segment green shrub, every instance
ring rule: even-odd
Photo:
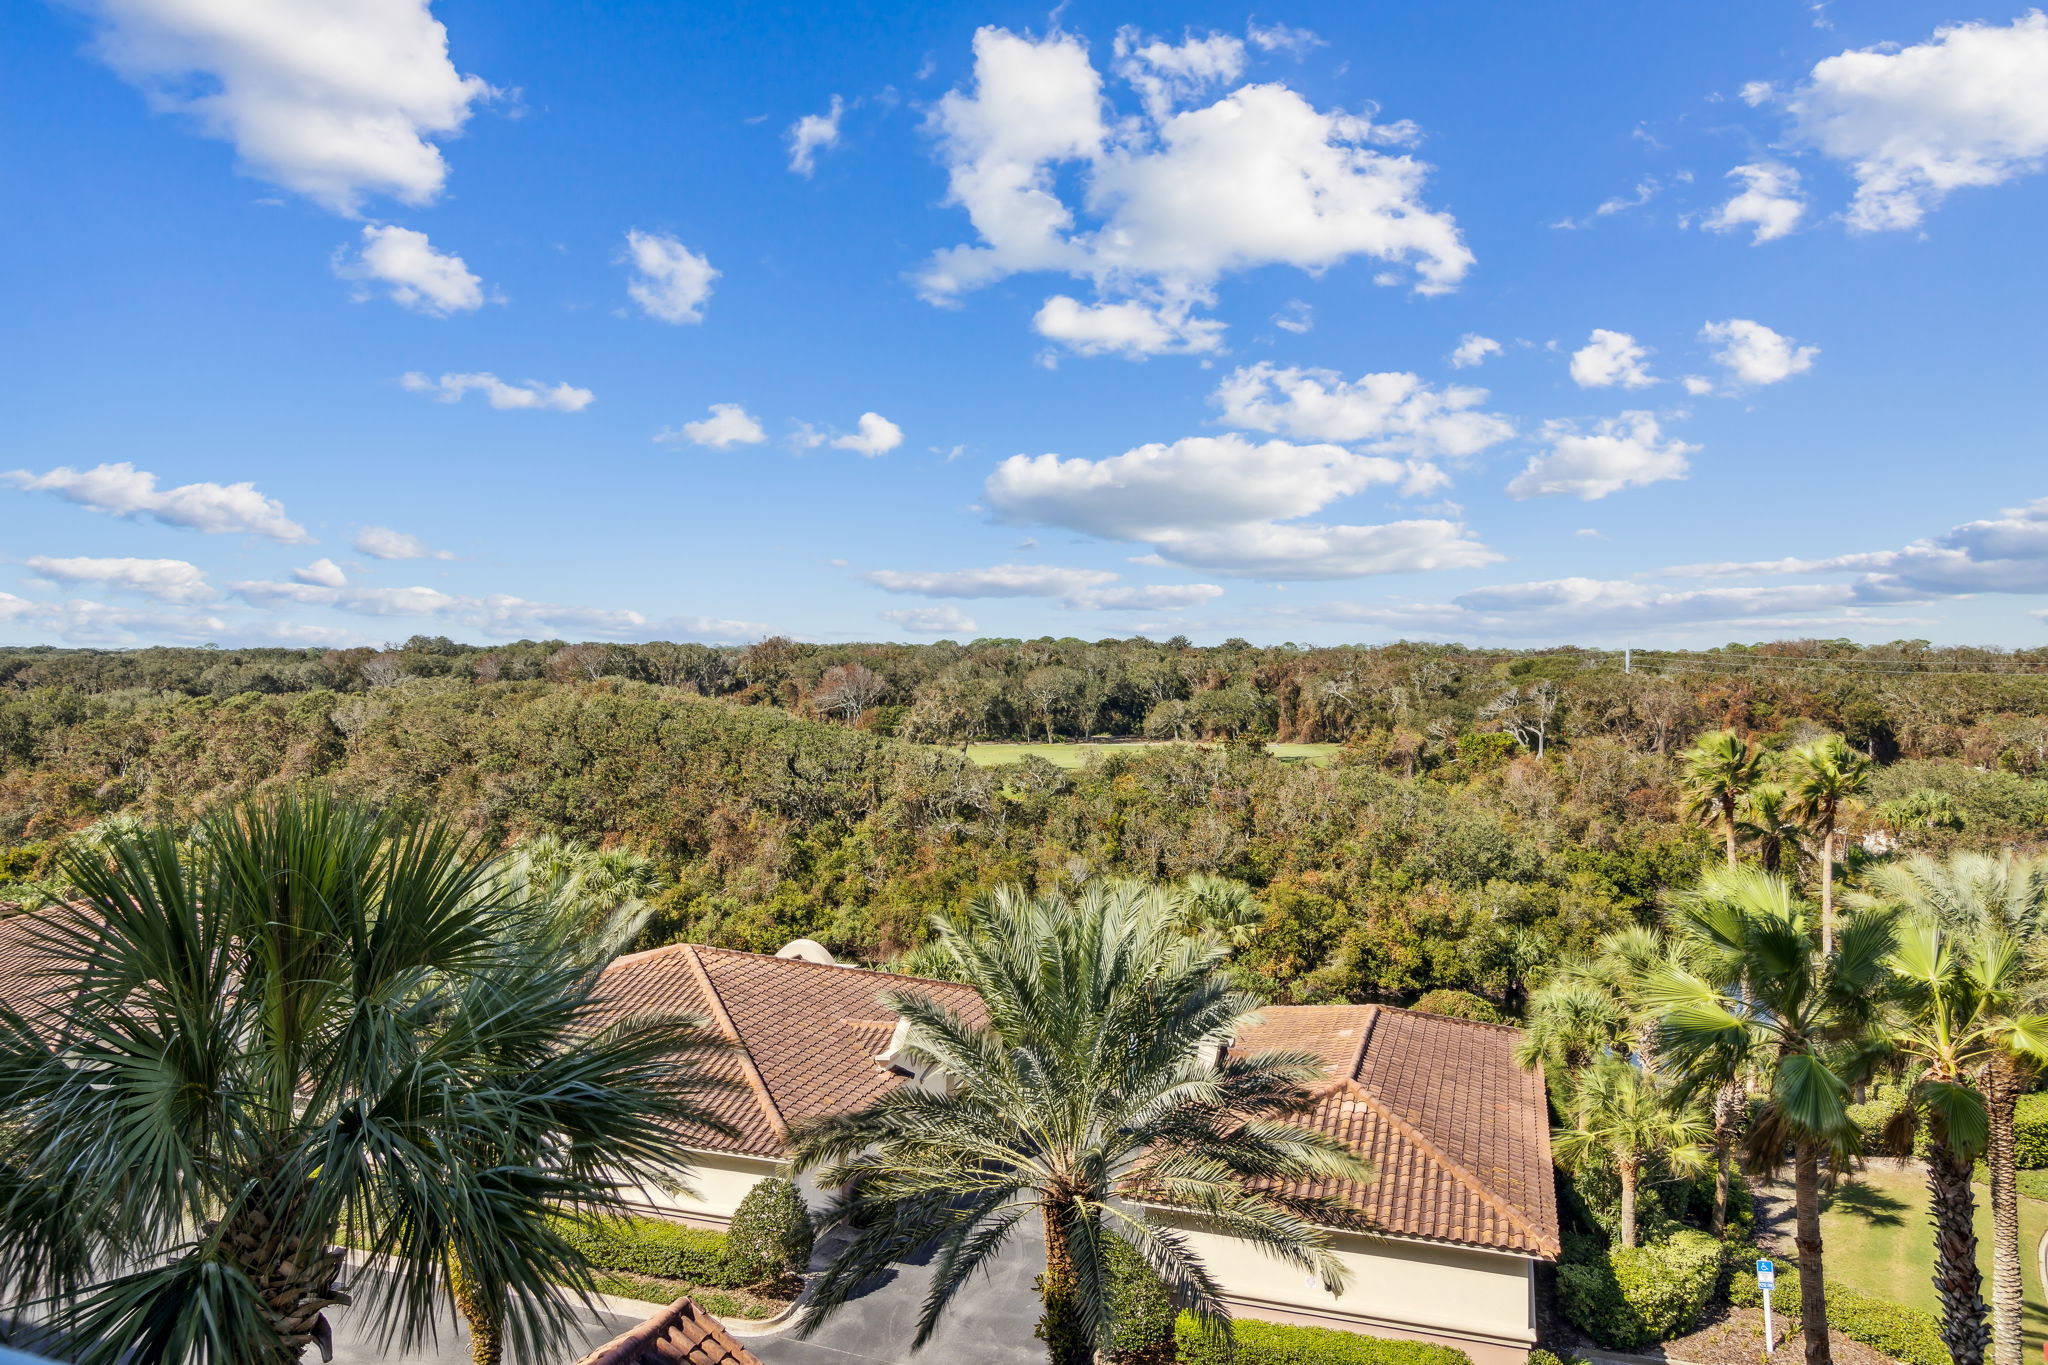
[[[1110,1240],[1106,1257],[1111,1277],[1111,1334],[1107,1358],[1119,1365],[1171,1365],[1175,1357],[1176,1312],[1165,1284],[1136,1251],[1122,1241]]]
[[[1560,1356],[1549,1350],[1539,1347],[1530,1349],[1526,1365],[1584,1365],[1583,1360],[1575,1355]]]
[[[1825,1296],[1829,1326],[1905,1365],[1951,1365],[1951,1357],[1941,1337],[1939,1317],[1930,1311],[1902,1305],[1835,1282],[1827,1284]],[[1727,1291],[1730,1303],[1742,1307],[1760,1307],[1762,1298],[1754,1273],[1756,1250],[1752,1247],[1738,1247],[1730,1254],[1737,1256]],[[1800,1279],[1797,1267],[1779,1260],[1773,1297],[1774,1309],[1790,1320],[1799,1317]]]
[[[1488,1023],[1498,1024],[1508,1022],[1501,1010],[1489,1001],[1469,991],[1453,989],[1431,990],[1415,1001],[1411,1008],[1423,1012]]]
[[[2048,1169],[2048,1093],[2033,1093],[2019,1097],[2014,1126],[2016,1164],[2020,1170]]]
[[[735,1273],[728,1254],[727,1235],[654,1218],[634,1217],[580,1222],[560,1219],[557,1229],[593,1269],[679,1280],[716,1287],[737,1287],[752,1281]]]
[[[744,1283],[759,1283],[802,1271],[808,1266],[813,1246],[813,1229],[806,1205],[791,1180],[770,1177],[755,1183],[736,1209],[727,1236],[727,1258],[730,1271]]]
[[[1472,1365],[1466,1352],[1444,1345],[1366,1336],[1344,1331],[1243,1320],[1232,1323],[1235,1355],[1207,1339],[1195,1317],[1183,1313],[1177,1323],[1178,1360],[1181,1365],[1224,1365],[1234,1359],[1235,1365]]]
[[[1664,1240],[1632,1248],[1615,1246],[1603,1254],[1559,1266],[1557,1278],[1558,1299],[1565,1314],[1600,1344],[1623,1350],[1671,1339],[1693,1329],[1718,1289],[1723,1265],[1723,1244],[1703,1233],[1682,1229]]]

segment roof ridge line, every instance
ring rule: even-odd
[[[1479,1197],[1484,1202],[1516,1226],[1540,1249],[1553,1250],[1550,1242],[1524,1213],[1496,1194],[1470,1170],[1447,1154],[1415,1125],[1397,1112],[1369,1086],[1354,1079],[1348,1087],[1387,1122]]]
[[[670,945],[675,946],[689,946],[693,952],[705,951],[772,960],[778,962],[795,964],[808,968],[841,972],[850,972],[882,977],[919,986],[936,986],[961,990],[972,990],[967,984],[917,976],[843,963],[819,963],[800,958],[783,958],[775,955],[712,945]]]
[[[734,1054],[746,1080],[777,1138],[787,1143],[789,1129],[744,1041],[735,1026],[694,945],[675,945],[683,949],[682,954],[705,997],[718,1028],[734,1045]]]
[[[1343,1079],[1355,1082],[1359,1074],[1379,1017],[1378,1006],[1369,1004],[1365,1006],[1367,1015],[1364,1028],[1360,1032],[1360,1038]]]

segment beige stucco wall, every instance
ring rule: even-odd
[[[1331,1248],[1350,1273],[1342,1292],[1333,1298],[1316,1280],[1238,1240],[1204,1230],[1192,1218],[1154,1210],[1154,1216],[1183,1229],[1240,1314],[1390,1335],[1449,1341],[1468,1351],[1479,1365],[1519,1361],[1534,1340],[1532,1279],[1534,1263],[1524,1258],[1425,1243],[1338,1233]]]
[[[649,1212],[694,1225],[722,1229],[727,1226],[744,1196],[762,1179],[788,1176],[785,1163],[770,1158],[693,1150],[687,1154],[691,1167],[688,1180],[690,1193],[641,1186],[636,1202]],[[807,1177],[800,1177],[795,1184],[814,1214],[828,1202]]]

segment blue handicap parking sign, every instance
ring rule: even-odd
[[[1756,1264],[1758,1282],[1761,1287],[1768,1287],[1773,1285],[1775,1280],[1775,1272],[1774,1263],[1768,1259],[1759,1259]]]

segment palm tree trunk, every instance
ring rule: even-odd
[[[317,1246],[308,1253],[296,1224],[295,1210],[266,1210],[260,1197],[233,1214],[221,1230],[221,1242],[255,1286],[278,1335],[281,1357],[296,1361],[306,1346],[331,1340],[323,1313],[326,1308],[351,1303],[350,1296],[334,1288],[343,1260],[339,1248]]]
[[[1725,1235],[1732,1180],[1732,1151],[1739,1127],[1745,1096],[1741,1083],[1735,1079],[1724,1083],[1716,1093],[1713,1104],[1714,1145],[1716,1165],[1715,1195],[1711,1229],[1717,1237]]]
[[[1037,1334],[1045,1342],[1050,1365],[1092,1365],[1093,1349],[1079,1312],[1079,1288],[1075,1274],[1069,1236],[1075,1214],[1069,1205],[1044,1204],[1043,1215],[1046,1246],[1046,1268],[1039,1285],[1044,1308]]]
[[[1834,884],[1836,831],[1831,826],[1822,839],[1821,896],[1821,950],[1824,955],[1832,952],[1834,937]]]
[[[450,1254],[450,1288],[454,1304],[469,1333],[472,1365],[499,1365],[503,1352],[502,1328],[503,1314],[500,1306],[491,1304],[484,1290],[468,1274],[458,1258]]]
[[[2009,1056],[1996,1056],[1987,1068],[1983,1086],[1988,1125],[1986,1159],[1989,1175],[1993,1235],[1992,1276],[1992,1352],[1995,1365],[2023,1365],[2022,1317],[2024,1290],[2019,1247],[2020,1233],[2015,1171],[2014,1126],[2016,1102],[2024,1081],[2019,1068]]]
[[[1822,1149],[1818,1142],[1800,1140],[1795,1147],[1795,1245],[1799,1262],[1801,1328],[1805,1345],[1805,1365],[1833,1365],[1826,1315],[1822,1236],[1820,1224],[1820,1179],[1819,1166]]]
[[[1978,1248],[1974,1227],[1974,1198],[1971,1181],[1973,1163],[1960,1157],[1942,1136],[1933,1137],[1926,1167],[1936,1253],[1934,1284],[1942,1304],[1942,1335],[1955,1365],[1981,1365],[1991,1337],[1977,1257]]]
[[[1636,1162],[1631,1159],[1622,1159],[1618,1164],[1621,1185],[1620,1204],[1621,1242],[1624,1247],[1634,1247],[1637,1243],[1637,1191],[1638,1171]]]
[[[1731,869],[1738,866],[1738,836],[1736,814],[1733,804],[1729,802],[1724,805],[1722,813],[1727,864]]]

